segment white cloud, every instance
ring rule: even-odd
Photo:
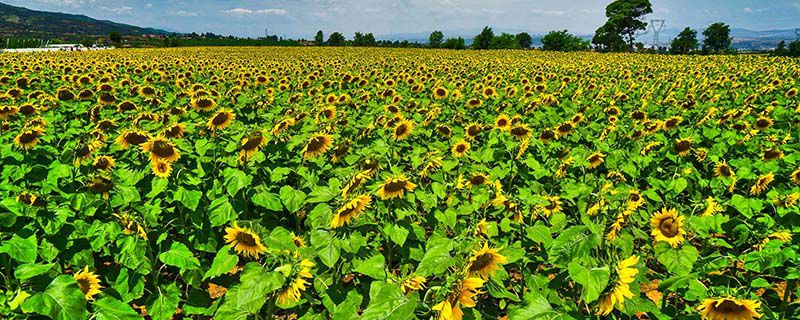
[[[235,9],[224,10],[222,11],[229,14],[240,15],[287,15],[288,11],[284,9],[277,9],[273,8],[263,9],[256,9],[234,8]]]
[[[193,17],[198,16],[198,14],[194,12],[182,10],[178,10],[178,11],[171,12],[170,14],[178,16],[187,17]]]
[[[566,14],[566,11],[560,10],[550,10],[536,9],[532,9],[531,8],[530,13],[537,15],[554,16],[562,16]]]
[[[124,6],[120,7],[113,7],[115,8],[107,7],[100,7],[101,10],[107,11],[116,14],[120,15],[123,14],[128,15],[133,13],[133,8],[128,6]]]
[[[660,7],[653,10],[657,13],[663,14],[667,14],[671,13],[671,10],[668,8]]]
[[[752,13],[755,11],[751,8],[747,7],[742,10],[746,13]]]

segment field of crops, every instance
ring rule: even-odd
[[[800,229],[800,63],[796,60],[753,56],[687,57],[620,54],[309,48],[197,48],[16,55],[0,55],[0,264],[2,268],[0,318],[26,318],[37,314],[56,319],[298,319],[754,319],[798,319]]]

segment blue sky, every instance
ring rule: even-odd
[[[487,24],[500,31],[542,33],[552,30],[567,29],[573,33],[590,34],[605,21],[604,8],[610,1],[590,0],[564,0],[552,1],[530,0],[239,0],[192,0],[0,0],[9,4],[27,7],[33,9],[83,14],[95,18],[180,32],[210,32],[243,36],[262,36],[266,27],[273,34],[297,38],[312,38],[317,29],[323,29],[326,35],[333,31],[343,32],[349,39],[355,31],[372,32],[376,35],[415,33],[426,33],[437,29],[452,33],[472,32]],[[732,27],[758,30],[800,28],[800,0],[651,0],[654,11],[650,18],[667,19],[667,28],[702,27],[717,21],[729,23]]]

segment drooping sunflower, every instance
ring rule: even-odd
[[[718,162],[715,166],[714,172],[715,176],[720,177],[724,177],[728,178],[733,177],[734,173],[731,168],[727,163],[726,161],[720,161],[722,162]]]
[[[172,167],[170,163],[161,160],[151,161],[151,170],[153,174],[157,177],[162,178],[167,178],[171,175]]]
[[[605,316],[611,313],[616,305],[619,309],[623,309],[625,299],[633,298],[633,294],[630,289],[630,285],[635,279],[639,269],[633,268],[639,261],[639,257],[634,255],[624,260],[617,263],[616,270],[617,280],[612,289],[600,297],[598,310],[595,314]]]
[[[196,110],[201,111],[205,111],[205,112],[213,110],[216,106],[217,105],[216,101],[215,101],[209,97],[205,96],[197,98],[191,100],[191,104]]]
[[[238,226],[235,221],[232,227],[226,227],[225,232],[224,240],[236,253],[245,257],[251,257],[257,259],[266,252],[266,248],[262,243],[258,234],[249,229]]]
[[[112,156],[104,155],[100,155],[102,156],[97,156],[95,157],[93,163],[94,170],[107,171],[115,167],[116,163],[114,158]]]
[[[325,153],[332,145],[333,138],[329,135],[325,134],[316,134],[309,139],[306,144],[303,150],[303,155],[305,159],[310,159],[316,157]]]
[[[683,224],[685,217],[678,215],[676,208],[668,209],[665,207],[659,212],[655,212],[650,221],[652,229],[651,234],[656,242],[660,241],[664,241],[670,244],[673,248],[677,248],[684,240],[684,236],[686,232],[683,227]]]
[[[114,184],[110,177],[98,175],[91,178],[88,183],[88,188],[93,192],[102,195],[104,199],[108,199],[110,195],[109,193],[113,188]]]
[[[346,183],[342,189],[341,197],[345,199],[349,196],[350,192],[357,188],[365,182],[370,176],[369,170],[365,170],[357,173]]]
[[[722,298],[713,298],[705,299],[698,309],[703,319],[718,320],[747,320],[760,318],[761,314],[758,313],[761,303],[761,301],[740,299],[732,297],[726,297]]]
[[[549,128],[545,128],[541,133],[538,139],[540,141],[545,143],[550,141],[556,137],[556,132]]]
[[[24,129],[16,136],[14,140],[14,144],[19,148],[25,150],[29,150],[33,148],[38,145],[40,141],[39,137],[44,136],[44,129],[39,127],[33,127],[35,128]]]
[[[85,268],[75,273],[73,277],[76,281],[81,291],[84,295],[85,299],[89,301],[94,300],[94,296],[100,293],[101,286],[99,276],[94,273],[89,271],[89,267],[85,265]]]
[[[288,128],[294,125],[295,123],[295,119],[293,118],[287,118],[285,119],[284,119],[279,122],[273,127],[272,134],[276,136],[280,134],[286,130]]]
[[[799,185],[800,185],[800,168],[798,168],[790,174],[790,178],[793,183]]]
[[[481,131],[482,127],[483,126],[478,123],[470,123],[465,129],[468,139],[472,139],[476,138]]]
[[[774,174],[772,172],[759,176],[759,177],[751,188],[749,193],[752,195],[759,195],[764,191],[769,188],[770,183],[774,180]]]
[[[256,131],[242,138],[241,142],[240,161],[245,162],[249,158],[256,152],[266,143],[266,139],[261,131]]]
[[[177,123],[170,126],[166,128],[162,131],[162,135],[169,138],[178,139],[183,138],[186,133],[186,127],[185,125],[181,123]]]
[[[683,121],[683,117],[679,116],[673,116],[665,121],[662,127],[666,130],[670,130],[678,128],[681,122]]]
[[[468,276],[472,277],[475,276],[485,280],[492,276],[495,271],[503,268],[499,266],[508,262],[508,260],[498,252],[503,248],[489,248],[487,243],[484,243],[484,245],[480,250],[474,251],[469,261],[469,264],[467,268]]]
[[[451,151],[454,157],[459,158],[465,155],[469,152],[470,148],[470,143],[463,139],[459,141],[452,147]]]
[[[490,182],[489,177],[482,173],[475,173],[468,179],[468,183],[471,187],[478,186],[486,184]]]
[[[506,115],[505,114],[501,114],[496,118],[494,123],[494,127],[502,131],[509,131],[511,128],[510,122],[510,118]]]
[[[177,161],[180,157],[180,153],[174,144],[163,137],[159,136],[149,140],[141,145],[143,151],[149,153],[150,162],[155,162],[159,161],[167,163],[171,163]]]
[[[539,205],[538,208],[544,215],[548,217],[554,215],[552,214],[558,213],[562,211],[561,200],[559,196],[545,196],[545,199],[548,203],[545,205]]]
[[[762,250],[764,246],[768,244],[771,240],[776,240],[782,242],[791,242],[792,238],[792,234],[790,232],[784,231],[777,231],[779,232],[774,232],[769,234],[768,236],[763,239],[761,243],[760,243],[755,247],[759,250]]]
[[[511,129],[510,132],[513,136],[519,139],[525,140],[531,137],[531,131],[529,127],[525,124],[519,124]]]
[[[131,145],[135,145],[137,146],[147,142],[151,139],[150,135],[146,132],[139,130],[124,130],[115,141],[121,148],[126,149]]]
[[[419,276],[410,276],[401,282],[401,289],[403,293],[407,293],[421,290],[425,288],[426,278]]]
[[[381,185],[377,193],[379,197],[383,200],[391,199],[398,197],[403,198],[405,191],[412,192],[418,186],[411,182],[403,175],[392,177],[387,178]]]
[[[353,198],[343,206],[339,208],[332,218],[331,223],[331,228],[338,228],[350,223],[354,219],[364,212],[369,204],[371,203],[372,199],[369,195],[362,195]]]
[[[482,279],[474,277],[469,277],[461,280],[452,287],[450,292],[445,300],[432,307],[432,309],[439,312],[438,320],[461,320],[463,317],[463,312],[460,307],[472,308],[475,307],[476,303],[473,298],[478,294],[482,292],[478,291],[483,285],[485,281]]]
[[[680,139],[676,141],[674,146],[676,151],[680,157],[684,157],[690,154],[691,149],[692,145],[692,141],[689,139]]]
[[[769,161],[778,160],[782,159],[785,155],[783,151],[777,148],[772,148],[764,151],[762,155],[761,159],[765,161]]]
[[[575,127],[573,123],[569,121],[566,121],[557,127],[556,132],[557,130],[558,137],[563,137],[568,135],[573,132]]]
[[[308,282],[304,279],[309,279],[313,277],[310,269],[316,265],[309,260],[304,259],[291,268],[297,270],[294,279],[277,294],[276,303],[278,306],[287,307],[295,303],[299,302],[303,291],[307,289]]]
[[[86,143],[76,151],[74,162],[74,165],[77,167],[81,165],[84,161],[92,157],[92,154],[104,144],[100,141],[96,140],[93,140]]]
[[[711,196],[709,196],[706,200],[706,207],[701,215],[702,216],[710,216],[716,213],[721,212],[723,211],[723,207]]]
[[[414,123],[408,120],[400,120],[394,127],[392,134],[392,138],[396,141],[400,141],[404,139],[409,136],[412,132],[414,127]]]
[[[604,153],[598,151],[591,154],[587,159],[589,163],[589,168],[593,169],[598,167],[599,166],[604,163],[605,154],[602,154]]]
[[[222,109],[209,118],[207,124],[209,130],[213,131],[217,130],[221,130],[229,126],[236,117],[236,116],[231,110],[227,109]]]

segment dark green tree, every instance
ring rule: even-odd
[[[433,31],[430,35],[428,45],[432,48],[438,48],[441,46],[443,39],[444,41],[444,36],[442,32],[440,31]]]
[[[493,37],[489,45],[489,49],[516,49],[520,47],[516,39],[515,35],[507,33],[502,33],[501,35]]]
[[[678,34],[676,38],[672,40],[671,45],[670,52],[677,54],[686,54],[691,52],[697,49],[698,45],[697,35],[697,31],[693,30],[687,26],[685,29]]]
[[[526,32],[521,32],[516,35],[516,40],[519,46],[520,47],[524,49],[529,49],[530,48],[532,43],[532,39],[531,35]]]
[[[481,32],[473,38],[472,45],[473,49],[483,50],[488,49],[491,43],[494,36],[493,30],[489,27],[485,26]]]
[[[606,16],[608,19],[606,26],[602,31],[606,33],[614,31],[628,43],[628,50],[633,51],[636,31],[647,29],[647,23],[641,20],[646,15],[652,13],[652,6],[649,0],[615,0],[606,7]],[[616,39],[605,36],[600,39],[616,42]],[[605,43],[604,46],[609,47],[615,47],[615,43]]]
[[[318,30],[315,36],[314,41],[316,45],[322,45],[324,42],[324,35],[322,30]]]
[[[730,28],[727,24],[720,22],[712,24],[703,31],[704,40],[703,41],[703,46],[704,50],[716,53],[723,52],[729,50],[732,41],[732,37],[730,37]]]
[[[334,32],[329,35],[329,36],[327,44],[331,46],[342,46],[346,44],[346,40],[344,36],[339,32]]]
[[[584,51],[589,50],[590,47],[589,42],[577,36],[570,34],[566,29],[561,31],[552,31],[542,37],[543,50],[552,51]]]
[[[592,44],[595,45],[596,50],[602,52],[617,52],[624,51],[629,48],[625,41],[617,30],[615,26],[609,22],[597,29],[592,39]]]
[[[120,33],[116,31],[114,31],[109,34],[109,39],[114,45],[118,46],[120,45],[122,41],[122,37]]]
[[[459,38],[449,38],[442,43],[441,48],[460,50],[466,48],[465,41],[462,37],[457,37]]]
[[[800,40],[795,40],[788,45],[787,55],[793,57],[800,57]]]

